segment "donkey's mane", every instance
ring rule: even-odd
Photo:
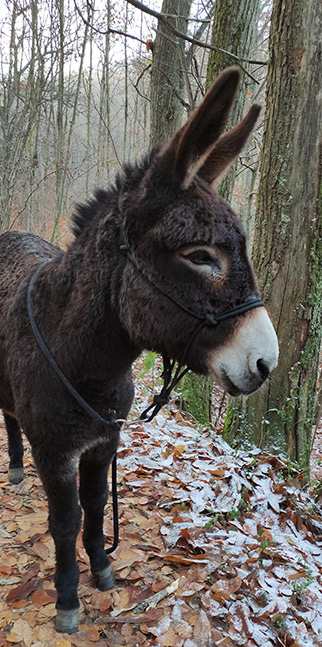
[[[108,190],[100,189],[95,189],[93,197],[89,198],[86,203],[80,204],[76,204],[75,211],[72,216],[72,230],[76,238],[90,225],[96,216],[101,216],[106,215],[106,208],[116,208],[120,194],[136,185],[138,185],[151,165],[152,161],[160,150],[160,147],[155,147],[151,152],[140,160],[133,163],[126,163],[122,165],[121,169],[117,174],[113,183]]]

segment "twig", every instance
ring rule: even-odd
[[[151,69],[151,63],[145,67],[139,75],[139,76],[134,84],[133,82],[130,78],[130,80],[133,86],[140,96],[146,100],[150,102],[150,98],[142,94],[138,87],[138,85],[145,73]]]
[[[177,579],[169,584],[169,585],[157,593],[151,596],[145,600],[140,603],[131,606],[126,608],[113,610],[110,615],[114,618],[118,616],[122,613],[132,610],[134,615],[136,615],[145,612],[149,607],[154,607],[162,600],[170,595],[176,590],[178,589],[179,579]]]
[[[133,35],[117,29],[109,28],[106,30],[102,30],[96,27],[85,18],[82,13],[77,4],[76,0],[74,1],[75,8],[78,14],[85,25],[89,26],[92,30],[101,35],[115,34],[119,35],[136,40],[142,44],[146,44],[146,42],[140,38]]]

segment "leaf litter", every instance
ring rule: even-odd
[[[111,557],[117,584],[111,591],[102,592],[95,590],[80,532],[77,542],[77,550],[80,573],[81,626],[76,635],[57,634],[54,627],[56,593],[54,587],[54,545],[47,528],[47,503],[27,445],[24,459],[25,480],[14,487],[8,483],[6,437],[1,433],[0,456],[1,516],[0,539],[0,646],[42,647],[49,644],[55,647],[86,647],[92,643],[102,647],[134,646],[181,647],[273,647],[310,647],[322,644],[322,512],[319,505],[302,483],[303,475],[289,466],[283,458],[252,451],[235,453],[213,430],[199,428],[181,412],[175,399],[150,423],[143,424],[134,419],[151,399],[151,378],[143,371],[141,359],[136,366],[137,392],[132,414],[133,422],[122,431],[118,473],[120,544]],[[111,508],[108,504],[104,524],[107,546],[112,542],[113,531]]]

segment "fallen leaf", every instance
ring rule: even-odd
[[[242,584],[242,580],[241,577],[237,575],[235,578],[227,579],[223,580],[223,579],[216,581],[211,587],[212,595],[215,600],[219,601],[225,600],[229,600],[232,594],[239,590]]]
[[[10,575],[12,571],[12,570],[11,566],[5,565],[7,564],[0,563],[0,574],[6,576]]]
[[[86,636],[88,640],[92,642],[96,642],[100,640],[100,635],[98,630],[94,627],[89,629],[86,632]]]
[[[25,600],[29,594],[37,588],[37,582],[34,580],[29,580],[26,582],[21,584],[10,591],[7,596],[7,600],[9,603],[18,600]]]
[[[38,556],[42,559],[45,560],[49,557],[49,549],[45,542],[37,541],[33,546],[33,550],[36,554]]]
[[[44,590],[42,589],[38,589],[32,594],[31,598],[32,604],[38,608],[39,608],[53,602],[53,596],[49,594]]]
[[[31,647],[33,641],[32,630],[28,623],[21,619],[17,619],[14,623],[11,633],[7,637],[8,642],[22,642],[27,647]]]

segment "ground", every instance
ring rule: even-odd
[[[21,484],[13,486],[8,483],[6,437],[1,433],[0,456],[0,477],[2,518],[0,530],[0,646],[43,647],[80,647],[95,643],[100,647],[136,646],[179,647],[245,646],[250,647],[308,647],[322,644],[322,513],[308,486],[303,488],[302,476],[281,458],[253,452],[236,454],[224,443],[219,434],[197,426],[181,413],[175,399],[150,423],[143,424],[134,420],[150,398],[151,381],[157,389],[158,379],[147,374],[142,360],[135,369],[140,386],[132,412],[132,423],[123,430],[118,462],[120,545],[111,557],[117,582],[113,591],[101,592],[95,590],[80,532],[77,549],[81,574],[79,590],[82,607],[82,624],[76,635],[57,634],[55,630],[54,546],[47,529],[47,507],[45,497],[27,445],[24,460],[26,478]],[[320,428],[316,434],[312,468],[314,478],[321,479],[322,437]],[[111,506],[107,506],[105,521],[106,545],[112,544]]]

